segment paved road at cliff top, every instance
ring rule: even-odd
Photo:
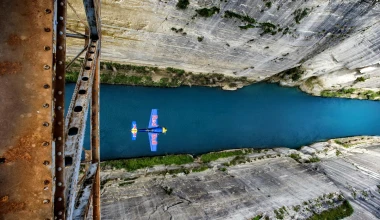
[[[235,91],[224,91],[218,88],[196,87],[164,88],[137,87],[108,85],[101,85],[101,160],[182,153],[198,154],[218,150],[246,147],[265,148],[277,147],[281,146],[295,148],[322,140],[339,137],[359,135],[380,135],[380,101],[372,101],[314,97],[306,94],[294,88],[286,88],[273,84],[257,84]],[[149,119],[151,108],[159,108],[159,124],[168,128],[167,135],[158,135],[159,142],[157,152],[150,152],[149,142],[147,134],[139,133],[136,141],[132,142],[130,132],[132,120],[136,120],[138,127],[147,127]],[[67,84],[68,91],[72,91],[75,84]],[[88,149],[89,143],[88,134],[84,145]],[[68,105],[71,94],[67,94],[66,102]]]

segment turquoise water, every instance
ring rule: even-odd
[[[235,91],[224,91],[218,88],[196,87],[164,88],[137,87],[110,85],[101,85],[101,160],[182,153],[197,154],[225,149],[251,147],[257,148],[284,147],[296,148],[318,141],[339,137],[359,135],[380,135],[380,102],[370,101],[314,97],[306,94],[294,88],[286,88],[273,84],[257,84]],[[139,128],[144,128],[148,126],[151,108],[159,108],[159,124],[168,128],[167,134],[158,136],[158,152],[150,152],[148,135],[144,133],[139,133],[136,141],[132,142],[130,132],[132,120],[136,120]],[[68,84],[66,102],[68,102],[75,84]],[[85,146],[89,146],[89,141],[86,137]]]

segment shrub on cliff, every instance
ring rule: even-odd
[[[189,4],[189,0],[179,0],[177,4],[176,3],[176,7],[179,9],[183,9],[182,10],[186,9]]]

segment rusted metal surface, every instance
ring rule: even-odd
[[[77,187],[81,155],[83,148],[83,142],[89,105],[89,101],[92,93],[92,87],[95,69],[97,63],[98,41],[91,41],[88,48],[84,61],[74,92],[67,115],[66,122],[66,134],[65,157],[72,158],[73,164],[65,169],[65,181],[67,185],[66,192],[67,201],[66,214],[67,219],[71,219],[73,214],[75,200],[77,192]]]
[[[93,220],[101,220],[100,199],[100,138],[99,134],[100,130],[99,131],[100,125],[100,50],[98,56],[94,79],[92,91],[91,117],[91,135],[92,157],[92,163],[97,163],[97,170],[94,178],[93,195]]]
[[[0,148],[0,186],[0,219],[53,219],[54,160],[53,156],[54,146],[52,142],[52,114],[53,40],[54,26],[53,28],[54,1],[48,0],[35,0],[31,1],[17,0],[0,0],[0,7]]]
[[[57,2],[56,29],[56,46],[55,50],[56,54],[56,71],[54,83],[54,116],[53,139],[55,143],[55,171],[56,175],[54,201],[54,215],[56,219],[65,219],[66,202],[65,191],[65,162],[64,158],[65,144],[65,126],[64,119],[65,101],[64,97],[65,91],[66,55],[66,31],[67,9],[67,4],[66,0],[61,0]]]
[[[86,174],[83,182],[78,193],[78,197],[76,201],[75,208],[73,216],[73,219],[79,220],[84,219],[86,218],[90,205],[91,197],[94,184],[94,181],[95,175],[98,169],[98,163],[93,163],[89,168]]]
[[[85,10],[88,23],[89,24],[90,36],[91,39],[95,40],[99,39],[100,27],[100,22],[99,9],[99,1],[95,0],[83,0]]]

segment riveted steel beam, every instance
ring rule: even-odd
[[[99,12],[98,1],[90,0],[83,0],[83,2],[86,14],[87,20],[89,25],[90,37],[91,39],[95,40],[99,39],[100,26],[99,19]]]
[[[65,163],[64,159],[65,143],[65,126],[64,119],[65,101],[64,97],[65,91],[66,57],[66,31],[67,9],[67,0],[59,0],[57,3],[56,32],[56,71],[54,83],[54,120],[53,139],[55,142],[55,169],[56,176],[54,202],[54,215],[56,219],[65,219],[66,204],[65,187],[66,189],[65,178]]]
[[[90,202],[91,200],[94,183],[94,179],[98,169],[98,163],[93,163],[89,168],[86,174],[83,182],[78,193],[78,197],[76,201],[75,208],[73,216],[73,219],[79,220],[84,219],[86,219],[87,214],[91,203]]]
[[[53,52],[54,47],[53,40],[54,29],[53,22],[53,17],[55,10],[54,1],[48,0],[36,0],[32,1],[16,0],[0,0],[0,7],[0,219],[53,219],[54,179],[55,162],[54,157],[54,144],[52,140],[53,126],[53,77],[54,73]]]
[[[66,132],[65,158],[71,158],[72,164],[71,166],[66,166],[65,172],[65,182],[67,185],[66,191],[67,203],[66,216],[69,220],[72,218],[77,191],[77,187],[80,163],[86,124],[87,116],[89,108],[89,101],[91,98],[94,75],[98,56],[98,41],[92,40],[89,44],[80,74],[79,75],[74,92],[66,118]]]

